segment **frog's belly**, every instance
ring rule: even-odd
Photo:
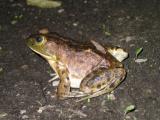
[[[70,82],[71,84],[71,88],[80,88],[80,84],[82,80],[82,78],[79,78],[75,76],[71,75],[69,75]]]

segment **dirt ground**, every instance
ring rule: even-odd
[[[82,119],[99,120],[160,120],[160,56],[160,0],[61,0],[62,4],[59,8],[43,9],[26,5],[26,1],[22,0],[1,0],[0,3],[0,120],[69,120],[78,120]],[[115,99],[110,99],[106,93],[105,95],[78,103],[75,102],[76,99],[72,99],[61,101],[51,96],[55,93],[55,88],[47,81],[52,78],[49,74],[53,72],[47,62],[39,56],[31,51],[26,45],[25,40],[29,35],[35,33],[43,27],[49,28],[50,31],[55,32],[67,37],[80,41],[86,41],[93,38],[102,43],[110,43],[126,49],[129,53],[129,58],[123,62],[128,73],[125,80],[114,92]],[[129,105],[135,105],[135,110],[125,115],[124,112]],[[143,52],[138,56],[138,60],[143,60],[137,62],[136,57],[136,50],[139,48],[143,48]]]

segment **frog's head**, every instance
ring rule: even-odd
[[[48,52],[46,46],[45,46],[48,41],[46,36],[42,34],[37,34],[35,35],[31,35],[27,40],[27,44],[29,47],[30,48],[35,52],[43,57],[48,60],[51,59],[52,59],[56,56],[54,56]]]

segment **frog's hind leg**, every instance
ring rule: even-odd
[[[112,91],[122,82],[124,78],[126,73],[124,69],[122,68],[116,68],[108,70],[104,68],[100,68],[89,75],[83,80],[81,84],[81,88],[79,89],[85,93],[91,93],[88,96],[84,97],[77,101],[82,101],[86,99],[96,97]]]

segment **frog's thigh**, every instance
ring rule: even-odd
[[[85,93],[94,93],[101,90],[105,88],[108,91],[112,90],[117,86],[118,86],[120,82],[124,79],[126,73],[124,69],[122,68],[117,68],[109,69],[109,70],[105,68],[99,68],[88,75],[83,79],[80,86],[80,90],[84,92]]]

